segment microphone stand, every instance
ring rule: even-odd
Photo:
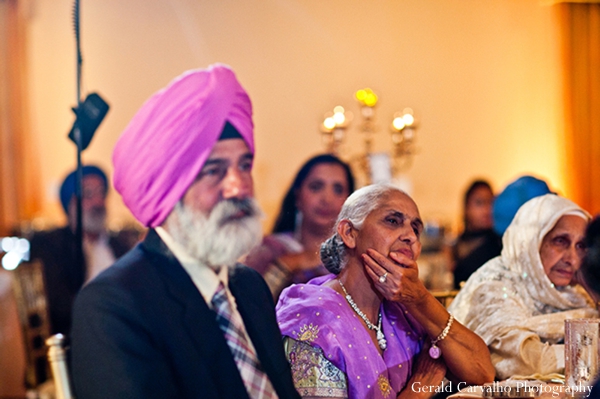
[[[68,137],[76,144],[77,152],[77,167],[75,177],[76,219],[76,227],[75,236],[76,240],[75,253],[76,269],[72,278],[73,283],[77,285],[83,284],[85,277],[85,266],[83,248],[83,228],[82,191],[83,169],[81,157],[82,152],[87,148],[96,130],[108,111],[109,105],[96,93],[91,93],[83,102],[81,98],[82,54],[80,42],[79,17],[79,0],[75,0],[73,10],[73,20],[76,39],[77,74],[76,91],[77,89],[77,107],[73,108],[76,118],[71,131]]]
[[[76,68],[77,72],[76,81],[76,85],[77,107],[75,111],[77,117],[73,127],[74,139],[76,146],[76,154],[77,164],[75,184],[76,207],[75,258],[78,273],[81,271],[84,275],[75,277],[81,278],[81,284],[85,279],[83,244],[82,201],[82,186],[83,172],[81,156],[82,152],[82,139],[81,130],[79,124],[79,114],[82,104],[81,95],[82,56],[81,52],[79,23],[80,17],[79,0],[74,0],[73,20],[76,42],[76,57],[77,61]]]

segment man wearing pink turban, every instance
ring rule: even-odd
[[[99,398],[149,399],[158,398],[300,398],[294,388],[288,363],[284,354],[271,295],[260,274],[235,262],[261,240],[260,211],[253,199],[252,163],[254,150],[251,101],[228,66],[216,64],[204,70],[189,70],[152,96],[136,114],[117,142],[113,155],[115,187],[135,217],[150,229],[144,241],[86,286],[75,301],[72,334],[72,369],[75,394],[78,399]]]

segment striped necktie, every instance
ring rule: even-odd
[[[250,345],[246,336],[245,328],[239,314],[233,314],[223,283],[220,283],[214,296],[211,302],[217,315],[216,319],[222,331],[230,349],[250,397],[253,399],[276,399],[278,398],[273,387],[267,376],[262,369],[256,354]]]

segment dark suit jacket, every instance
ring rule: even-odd
[[[76,259],[76,237],[69,227],[39,232],[31,236],[31,258],[42,260],[49,313],[52,333],[69,334],[71,325],[71,315],[74,298],[83,285],[86,274],[86,265],[81,265]],[[108,243],[115,257],[118,258],[126,253],[134,245],[121,236],[109,235]]]
[[[73,319],[71,367],[76,397],[80,399],[110,399],[224,398],[239,399],[248,398],[244,385],[225,339],[216,321],[216,315],[208,306],[189,276],[154,230],[150,230],[145,240],[81,290],[75,302]],[[300,398],[293,385],[290,368],[283,351],[281,334],[276,322],[273,300],[267,286],[258,273],[240,264],[231,270],[229,286],[262,365],[280,398]]]

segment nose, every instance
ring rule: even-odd
[[[409,220],[406,220],[403,225],[404,228],[403,228],[401,233],[400,240],[410,245],[411,245],[418,241],[419,239],[412,226]]]
[[[574,271],[577,271],[580,267],[582,260],[581,256],[579,254],[575,245],[570,245],[568,249],[565,252],[563,256],[563,261],[569,265],[573,267]]]
[[[483,214],[487,217],[491,217],[493,214],[493,207],[491,202],[488,206],[487,204],[485,208],[484,206]]]
[[[102,194],[101,196],[95,196],[93,200],[93,204],[96,206],[100,207],[105,206],[105,198]]]
[[[101,207],[105,207],[105,203],[106,199],[103,193],[102,194],[96,193],[95,193],[91,195],[84,195],[82,199],[82,202],[83,208],[89,209],[87,208]]]
[[[246,198],[252,195],[252,179],[249,173],[240,170],[232,167],[228,171],[223,183],[223,199],[238,198]]]
[[[325,188],[327,189],[323,190],[320,197],[321,203],[325,204],[329,204],[333,202],[335,198],[335,194],[332,188]]]

